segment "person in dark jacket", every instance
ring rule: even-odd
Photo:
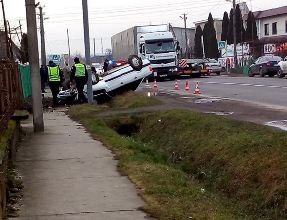
[[[88,78],[88,73],[85,64],[82,64],[77,56],[74,60],[74,64],[71,71],[71,79],[75,81],[77,90],[78,92],[78,101],[81,103],[87,102],[87,100],[85,96],[83,91],[84,87],[87,82]]]
[[[40,71],[41,83],[41,87],[42,93],[46,93],[45,89],[45,85],[48,79],[47,68],[46,66],[42,65],[41,66]]]
[[[104,62],[104,67],[103,65],[104,72],[107,72],[108,71],[109,61],[106,59]]]
[[[58,100],[57,95],[58,97],[61,81],[61,74],[59,66],[56,65],[53,61],[49,61],[49,64],[47,68],[48,72],[48,76],[49,86],[51,90],[53,98],[53,105],[54,107],[58,105]]]

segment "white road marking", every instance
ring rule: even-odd
[[[252,84],[244,83],[243,84],[239,84],[239,85],[246,86],[252,86]]]
[[[234,85],[238,83],[233,83],[225,82],[227,83],[222,83],[220,84],[229,85]]]
[[[219,84],[219,82],[205,82],[203,83],[210,84]]]
[[[281,88],[281,86],[267,86],[270,88]]]
[[[257,85],[252,85],[255,87],[265,87],[265,85],[255,84]]]

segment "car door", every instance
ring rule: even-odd
[[[259,73],[260,71],[263,60],[263,58],[262,57],[258,58],[259,59],[255,62],[255,66],[254,71],[255,73]]]
[[[252,73],[257,73],[257,67],[258,63],[260,60],[260,58],[258,58],[250,67]]]

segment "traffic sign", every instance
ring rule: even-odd
[[[48,59],[53,61],[56,65],[59,65],[61,60],[61,55],[59,54],[50,54],[49,56],[48,54]]]
[[[221,50],[226,48],[226,41],[218,41],[218,49]]]

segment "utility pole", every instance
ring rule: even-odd
[[[90,51],[90,47],[89,28],[89,24],[88,9],[88,5],[87,0],[82,0],[83,16],[84,35],[85,50],[85,54],[86,62],[88,73],[88,78],[87,89],[88,101],[89,103],[93,103],[93,96],[92,85],[91,64]]]
[[[68,59],[68,64],[70,67],[70,60],[71,54],[70,43],[69,30],[67,27],[67,34],[68,48],[68,54],[69,58]]]
[[[236,31],[236,0],[233,0],[233,27],[234,25],[233,29],[233,33],[234,37],[233,35],[234,39],[233,37],[234,41],[233,39],[234,43],[234,64],[236,68],[238,64],[237,53],[237,46]]]
[[[21,21],[19,19],[19,25],[21,37],[23,36],[22,27]]]
[[[101,51],[103,55],[104,53],[103,42],[103,38],[101,38]]]
[[[37,33],[36,10],[37,5],[35,5],[35,0],[25,0],[26,8],[27,31],[28,43],[29,61],[31,72],[32,93],[33,107],[33,118],[34,132],[43,132],[44,130],[43,110],[42,105],[42,99],[40,83],[39,64],[39,59],[38,42]]]
[[[95,53],[96,53],[95,42],[95,38],[93,38],[94,50],[94,58],[96,56]]]
[[[7,20],[7,24],[9,36],[8,41],[9,39],[8,43],[9,47],[10,58],[14,59],[13,58],[13,54],[12,41],[12,36],[10,24]]]
[[[205,50],[204,39],[202,35],[201,37],[201,41],[203,54],[203,58],[207,58],[205,56]]]
[[[46,57],[45,40],[44,23],[43,12],[43,8],[41,7],[39,7],[40,15],[39,14],[40,18],[40,27],[41,43],[41,62],[43,66],[46,66]]]
[[[3,19],[4,23],[5,32],[6,44],[6,55],[8,59],[11,57],[10,55],[9,42],[8,31],[6,17],[5,13],[4,0],[1,0],[2,6]]]
[[[185,35],[185,54],[186,58],[190,58],[188,56],[188,44],[187,31],[187,27],[186,22],[187,18],[186,15],[188,15],[184,13],[183,16],[184,17],[180,16],[180,19],[181,17],[184,21],[184,25]]]

